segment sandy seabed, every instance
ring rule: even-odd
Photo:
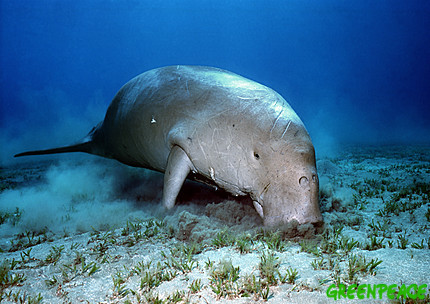
[[[317,163],[320,181],[320,203],[325,225],[321,227],[291,225],[277,230],[264,230],[260,219],[248,199],[236,200],[221,192],[188,181],[184,186],[174,210],[167,214],[159,206],[163,175],[146,170],[126,167],[115,162],[90,157],[71,160],[65,157],[51,161],[30,161],[1,168],[0,187],[0,303],[335,303],[430,303],[430,146],[381,146],[359,147],[349,146],[335,156],[320,158]],[[346,299],[335,301],[325,293],[331,284],[371,284],[397,284],[395,299],[388,299],[385,292],[381,299]],[[415,301],[397,296],[402,284],[426,285],[426,299]]]

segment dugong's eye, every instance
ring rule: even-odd
[[[309,184],[309,181],[307,177],[303,176],[299,179],[299,182],[300,186],[305,187]]]
[[[257,158],[257,160],[261,158],[260,157],[258,153],[256,152],[254,152],[254,156],[256,160]]]

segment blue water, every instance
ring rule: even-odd
[[[79,0],[73,1],[33,0],[0,1],[0,84],[1,116],[0,123],[2,144],[14,142],[16,149],[10,148],[7,153],[19,152],[20,147],[45,148],[49,140],[52,146],[71,140],[78,125],[85,124],[85,131],[104,117],[104,112],[117,90],[132,77],[151,68],[175,64],[209,65],[227,69],[262,83],[276,90],[287,99],[305,123],[316,144],[352,142],[379,143],[395,142],[410,143],[430,143],[430,123],[430,1],[287,1],[283,0],[215,1],[192,0],[134,1]],[[2,155],[3,161],[11,155]],[[64,136],[57,134],[60,129]]]

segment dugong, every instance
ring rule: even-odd
[[[147,71],[130,80],[118,92],[108,108],[103,122],[94,127],[82,141],[70,146],[20,153],[14,157],[69,152],[84,152],[114,159],[130,166],[147,168],[165,173],[162,202],[167,209],[171,209],[186,178],[193,178],[221,188],[237,196],[249,195],[253,201],[255,208],[266,226],[282,225],[294,220],[300,223],[314,223],[323,221],[318,204],[319,192],[319,182],[316,168],[315,153],[311,139],[303,123],[285,99],[272,89],[228,71],[212,67],[194,66],[168,66]]]

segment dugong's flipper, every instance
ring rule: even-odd
[[[194,168],[188,156],[183,149],[178,146],[174,146],[171,150],[169,155],[166,169],[164,179],[164,184],[162,202],[163,206],[167,209],[173,208],[175,203],[176,198],[185,180],[190,172]]]

